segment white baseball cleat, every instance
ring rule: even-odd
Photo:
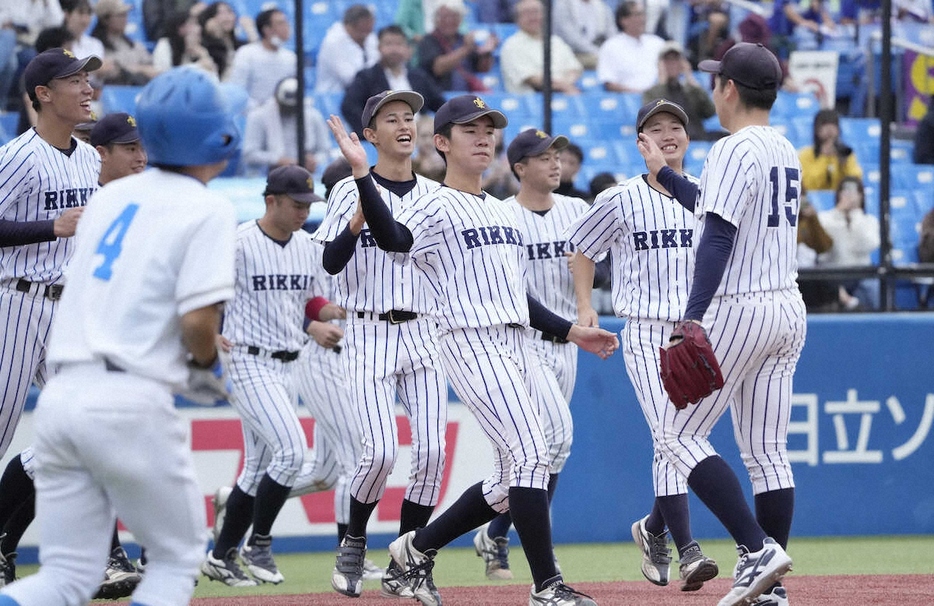
[[[753,602],[762,594],[783,578],[786,573],[792,569],[792,560],[781,547],[772,538],[766,538],[763,543],[763,548],[756,552],[749,552],[745,546],[738,546],[737,550],[740,555],[735,571],[734,582],[732,589],[718,604],[718,606],[744,606]]]

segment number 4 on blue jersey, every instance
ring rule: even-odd
[[[122,251],[122,241],[140,205],[134,203],[128,205],[110,225],[105,232],[94,254],[103,255],[104,259],[101,265],[94,270],[93,276],[108,282],[112,275],[112,265]]]

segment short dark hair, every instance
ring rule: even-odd
[[[569,153],[577,158],[578,162],[583,163],[584,159],[584,154],[582,148],[578,145],[574,143],[569,143],[562,151]]]
[[[262,11],[257,14],[255,21],[256,28],[262,38],[264,28],[270,25],[272,18],[275,13],[283,13],[279,8],[271,8]]]
[[[93,12],[93,8],[88,0],[61,0],[60,5],[64,13],[71,13],[83,9],[89,12]]]
[[[774,87],[763,89],[756,89],[750,88],[742,84],[735,80],[732,80],[738,92],[740,100],[743,105],[748,107],[770,111],[776,100],[778,92],[778,87]],[[715,75],[719,82],[718,86],[724,87],[728,78],[719,73]]]
[[[361,4],[353,4],[346,9],[343,15],[342,21],[346,26],[357,22],[363,19],[376,18],[368,6]]]
[[[448,122],[439,130],[434,134],[442,136],[449,140],[451,139],[454,124],[449,122]],[[436,151],[441,157],[444,162],[445,166],[447,166],[447,162],[445,153],[435,147]]]
[[[75,40],[75,36],[68,30],[64,26],[47,28],[40,31],[35,40],[34,47],[37,53],[41,53],[52,48],[63,48],[71,42]]]
[[[378,41],[382,41],[383,37],[386,35],[398,35],[404,38],[408,41],[408,37],[405,32],[400,26],[395,24],[390,24],[392,25],[385,26],[378,31],[377,36]]]
[[[615,13],[615,21],[618,29],[622,29],[619,23],[621,19],[630,16],[633,12],[633,10],[641,7],[640,3],[633,0],[628,0],[620,3],[617,7]]]

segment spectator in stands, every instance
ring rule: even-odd
[[[498,199],[503,200],[516,194],[519,189],[519,182],[513,173],[508,160],[504,140],[503,129],[495,129],[495,144],[494,159],[482,176],[482,189]]]
[[[244,15],[238,19],[233,9],[227,2],[219,1],[211,4],[198,14],[197,18],[202,30],[202,43],[210,55],[216,66],[217,72],[222,80],[227,80],[236,50],[248,42],[256,42],[259,38],[254,21],[248,16]],[[237,37],[236,30],[238,23],[246,36],[245,41]]]
[[[92,19],[93,10],[88,0],[62,0],[61,5],[64,12],[64,26],[74,37],[71,48],[72,52],[80,59],[92,55],[96,56],[105,61],[106,53],[103,43],[99,39],[89,35],[89,30]],[[91,73],[96,75],[102,71],[108,71],[103,67]]]
[[[389,25],[379,30],[378,41],[379,63],[358,72],[347,89],[341,104],[341,111],[348,124],[363,141],[363,128],[370,126],[361,123],[361,117],[368,98],[387,90],[413,90],[421,94],[425,101],[424,108],[434,112],[444,104],[445,100],[441,90],[427,73],[419,68],[409,68],[407,65],[413,54],[408,39],[398,25]]]
[[[91,34],[104,44],[106,57],[115,63],[114,72],[104,75],[104,83],[122,85],[143,85],[160,72],[153,66],[152,57],[144,45],[131,39],[126,33],[128,22],[128,14],[133,7],[120,0],[98,0],[95,9],[98,21]]]
[[[406,34],[406,36],[416,44],[420,42],[434,22],[436,10],[448,0],[399,0],[395,16],[395,24],[400,26]]]
[[[478,16],[478,20],[482,23],[512,23],[515,15],[515,7],[519,0],[475,0],[474,4],[476,8],[475,12]]]
[[[446,164],[434,145],[434,135],[433,116],[421,114],[416,117],[417,127],[416,151],[412,161],[413,171],[423,176],[439,182],[443,181],[446,171]]]
[[[562,195],[581,198],[585,199],[589,198],[588,193],[575,187],[575,182],[584,160],[584,155],[583,151],[579,145],[570,142],[566,147],[559,151],[559,158],[561,166],[561,173],[559,186],[554,193]]]
[[[245,88],[249,97],[249,108],[257,107],[273,96],[277,86],[284,78],[296,76],[296,56],[293,51],[286,49],[283,45],[291,36],[291,26],[284,12],[276,8],[262,10],[255,19],[256,28],[260,36],[258,41],[241,46],[236,52],[227,81]]]
[[[277,86],[274,96],[248,113],[244,133],[242,160],[244,164],[243,172],[247,176],[265,175],[274,167],[300,164],[312,173],[327,161],[330,149],[330,134],[321,113],[315,108],[310,98],[305,98],[304,111],[305,135],[304,140],[305,152],[300,163],[297,159],[297,125],[298,83],[295,77],[284,78]]]
[[[832,34],[836,27],[835,23],[823,0],[776,0],[773,5],[773,12],[768,22],[780,58],[787,59],[790,51],[803,44],[809,46],[811,41],[816,40],[818,35],[825,35]]]
[[[369,8],[362,4],[354,4],[346,9],[341,22],[333,24],[328,30],[320,46],[317,56],[315,86],[314,90],[319,93],[344,92],[358,72],[363,69],[375,65],[379,58],[378,41],[374,33],[375,17]]]
[[[599,48],[602,43],[617,32],[613,12],[605,0],[554,0],[552,20],[556,34],[570,46],[586,71],[596,69]]]
[[[617,7],[616,14],[616,22],[620,31],[612,36],[600,47],[597,68],[597,77],[607,91],[642,93],[658,81],[659,73],[657,61],[649,59],[658,57],[665,41],[657,35],[646,33],[646,20],[645,11],[641,4],[633,0],[626,0]]]
[[[690,140],[706,140],[715,139],[719,136],[714,133],[709,133],[704,129],[703,121],[717,114],[711,96],[696,80],[690,65],[680,44],[674,41],[665,42],[659,55],[659,83],[643,92],[643,103],[647,103],[655,99],[665,99],[675,102],[684,109],[689,119],[687,130]]]
[[[920,263],[934,263],[934,208],[926,213],[921,223],[918,251],[918,255]]]
[[[800,269],[817,267],[820,254],[828,252],[833,247],[833,239],[822,226],[817,211],[807,198],[806,191],[801,190],[797,237],[797,261]],[[799,273],[798,286],[809,312],[828,312],[839,311],[841,307],[838,282],[822,279],[811,279]]]
[[[932,97],[925,115],[917,126],[913,141],[913,162],[917,164],[934,164],[934,97]]]
[[[872,265],[871,254],[879,248],[880,242],[879,220],[865,212],[865,198],[863,184],[861,178],[848,176],[842,179],[837,188],[834,208],[819,214],[820,223],[833,240],[833,246],[820,257],[820,264],[829,267],[856,267]],[[880,300],[879,295],[879,281],[873,278],[845,282],[840,290],[841,302],[847,310],[859,307],[865,309],[878,309]]]
[[[515,19],[519,29],[516,33],[505,40],[500,51],[501,67],[505,91],[512,93],[523,93],[542,90],[544,81],[543,41],[543,26],[544,8],[539,0],[521,0],[515,7]],[[580,92],[576,84],[583,71],[583,67],[574,55],[573,51],[557,34],[551,37],[551,82],[553,91],[576,94]]]
[[[459,32],[466,9],[463,0],[443,0],[434,12],[434,30],[422,38],[418,45],[417,54],[419,67],[427,73],[441,90],[450,91],[487,92],[487,88],[478,74],[490,71],[493,65],[493,52],[498,44],[497,38],[486,30],[463,34]]]
[[[600,172],[593,176],[589,183],[589,189],[590,193],[587,198],[588,202],[592,203],[600,193],[614,186],[618,183],[618,179],[613,173],[607,172]]]
[[[803,148],[799,153],[803,172],[801,183],[808,190],[836,190],[845,177],[854,177],[861,180],[863,175],[862,170],[851,147],[843,143],[840,139],[839,115],[834,109],[822,109],[815,115],[813,125],[813,145]]]
[[[4,109],[8,99],[13,102],[12,107],[19,108],[18,95],[11,95],[11,88],[27,64],[36,54],[34,48],[37,37],[41,31],[62,26],[64,15],[58,0],[2,0],[0,4],[0,110]]]
[[[159,39],[153,51],[153,66],[160,72],[169,70],[173,67],[185,65],[194,65],[211,73],[217,74],[217,67],[214,61],[202,43],[201,34],[201,28],[196,18],[187,12],[172,14],[166,23],[167,35]]]
[[[142,0],[142,13],[144,34],[147,40],[157,40],[165,35],[164,25],[170,15],[180,12],[189,12],[197,4],[204,4],[199,0]]]
[[[730,22],[728,5],[721,4],[718,0],[710,2],[703,2],[695,5],[692,17],[695,21],[690,29],[691,33],[687,42],[687,46],[693,69],[697,69],[698,64],[705,59],[717,59],[717,49],[730,37]]]

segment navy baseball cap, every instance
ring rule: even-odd
[[[80,60],[69,50],[61,48],[51,48],[35,56],[27,65],[24,72],[24,80],[27,93],[32,100],[35,96],[35,87],[44,86],[54,79],[64,78],[82,71],[90,72],[99,69],[103,64],[99,57],[92,55]]]
[[[417,92],[409,90],[404,90],[394,91],[388,90],[372,96],[366,102],[362,115],[362,124],[364,128],[368,128],[373,118],[382,107],[393,101],[402,101],[406,103],[411,107],[413,114],[418,112],[424,106],[424,99],[422,95]]]
[[[760,90],[779,89],[783,78],[781,66],[776,56],[767,48],[761,44],[756,43],[740,42],[731,47],[724,55],[720,61],[708,60],[701,61],[698,66],[699,70],[708,73],[718,74],[723,78],[730,79],[750,89]]]
[[[507,159],[510,167],[527,157],[539,156],[551,148],[558,150],[563,149],[569,144],[568,138],[563,135],[552,136],[541,130],[531,128],[522,132],[514,138],[507,148]]]
[[[684,126],[688,125],[689,119],[684,109],[676,103],[660,98],[648,103],[640,108],[637,115],[637,120],[636,124],[637,132],[641,132],[646,121],[653,116],[659,113],[665,112],[673,114],[681,121]]]
[[[313,191],[313,177],[311,173],[301,166],[295,165],[277,167],[270,171],[267,177],[267,184],[263,195],[287,195],[297,201],[310,204],[314,202],[324,201],[324,199]]]
[[[90,141],[93,146],[105,146],[111,144],[126,144],[138,141],[140,137],[135,118],[126,113],[120,112],[106,115],[95,124],[91,130]]]
[[[90,121],[80,123],[75,126],[73,130],[76,131],[89,131],[93,129],[98,120],[97,112],[92,111],[90,117]]]
[[[488,115],[492,118],[494,127],[500,129],[505,127],[508,123],[506,116],[498,110],[489,107],[483,99],[477,96],[468,94],[455,97],[444,103],[437,111],[434,118],[434,133],[437,134],[449,124],[466,124],[480,117]]]

